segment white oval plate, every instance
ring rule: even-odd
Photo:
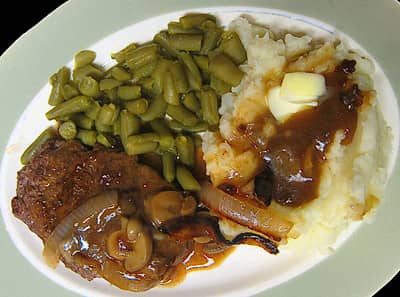
[[[185,281],[175,288],[155,288],[139,295],[148,296],[239,296],[247,296],[259,293],[282,283],[305,271],[324,259],[327,255],[301,253],[285,250],[277,256],[273,256],[256,247],[248,246],[240,246],[223,264],[212,270],[189,273]],[[23,151],[43,129],[50,125],[44,115],[49,108],[47,101],[50,87],[47,83],[33,99],[20,118],[9,140],[2,164],[0,180],[1,186],[1,208],[6,227],[15,244],[21,252],[41,273],[66,288],[87,296],[132,296],[132,293],[119,290],[100,278],[90,283],[61,265],[55,270],[48,268],[44,263],[41,255],[42,243],[25,225],[14,217],[10,210],[10,197],[15,196],[16,172],[21,168],[19,158]],[[314,19],[277,10],[248,7],[216,7],[212,8],[196,9],[198,11],[215,13],[223,25],[227,25],[232,19],[242,14],[251,16],[256,22],[291,31],[302,31],[318,38],[330,38],[337,35],[352,48],[369,56],[355,41],[331,27]],[[96,62],[106,65],[112,64],[109,54],[122,48],[131,42],[144,42],[150,40],[155,33],[166,27],[167,23],[178,18],[189,11],[180,11],[163,15],[134,24],[106,37],[90,47],[98,53]],[[374,76],[380,104],[386,120],[394,132],[396,147],[390,163],[390,170],[392,170],[395,162],[399,133],[398,109],[392,108],[397,105],[395,96],[386,77],[378,64],[374,60],[377,70]],[[354,224],[341,237],[335,247],[337,247],[356,230],[359,224]]]

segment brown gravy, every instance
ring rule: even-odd
[[[173,287],[179,284],[185,280],[187,273],[198,270],[206,270],[213,269],[223,263],[223,262],[235,249],[235,247],[230,247],[220,252],[213,254],[209,254],[204,251],[203,244],[195,243],[192,251],[186,259],[182,263],[178,264],[173,274],[162,283],[163,286],[169,287]]]
[[[76,224],[72,236],[64,246],[62,253],[63,257],[67,257],[72,258],[70,262],[76,263],[85,268],[99,275],[112,283],[122,289],[129,290],[130,282],[135,282],[139,281],[143,282],[143,278],[157,274],[163,277],[160,284],[164,286],[171,287],[175,286],[182,282],[189,271],[209,269],[213,268],[221,264],[234,249],[234,247],[228,247],[220,251],[210,254],[203,249],[204,245],[196,242],[188,246],[180,263],[172,264],[174,260],[174,246],[169,247],[167,242],[154,243],[154,247],[152,259],[146,267],[136,273],[131,273],[126,271],[122,262],[110,257],[107,252],[106,239],[112,232],[117,231],[121,228],[120,217],[121,219],[121,213],[119,208],[110,208],[89,217],[82,222]]]
[[[354,70],[355,61],[344,60],[334,72],[325,74],[328,93],[321,101],[319,106],[305,110],[294,115],[284,123],[275,125],[277,133],[266,141],[261,133],[266,118],[260,119],[260,123],[254,123],[245,127],[239,127],[253,144],[253,149],[257,150],[263,160],[265,166],[272,175],[272,191],[271,195],[274,200],[283,205],[294,206],[299,206],[317,197],[322,170],[322,166],[326,159],[326,155],[338,131],[343,131],[344,135],[341,144],[346,145],[351,143],[357,127],[357,108],[363,103],[363,97],[367,95],[362,93],[354,83],[346,76]]]

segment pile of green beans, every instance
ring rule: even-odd
[[[161,155],[164,178],[169,182],[177,181],[184,190],[198,191],[201,187],[191,173],[196,165],[195,158],[195,147],[202,144],[196,140],[196,133],[218,129],[220,96],[228,92],[242,80],[243,73],[238,66],[247,60],[246,52],[237,33],[225,30],[219,26],[215,17],[209,14],[188,14],[183,16],[176,22],[170,22],[167,29],[156,34],[152,41],[141,45],[134,42],[110,56],[116,61],[115,65],[107,69],[95,63],[96,53],[90,50],[82,50],[75,55],[73,70],[63,67],[50,77],[51,91],[48,103],[54,107],[45,114],[49,120],[57,120],[58,134],[66,140],[77,139],[87,146],[93,146],[97,143],[107,147],[121,146],[128,155],[155,153]],[[37,149],[34,142],[23,156],[25,165]],[[53,135],[49,129],[36,140],[38,145]]]

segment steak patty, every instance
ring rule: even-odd
[[[120,191],[133,190],[143,197],[149,194],[170,187],[151,167],[137,163],[137,158],[115,150],[106,149],[102,145],[90,150],[76,140],[66,141],[58,139],[51,140],[44,144],[36,156],[18,172],[17,189],[17,196],[12,199],[12,210],[15,216],[21,220],[35,233],[43,240],[46,240],[53,230],[66,216],[89,198],[106,190],[116,190]]]

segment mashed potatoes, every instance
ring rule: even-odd
[[[251,123],[269,114],[266,98],[269,89],[281,84],[285,73],[296,72],[329,73],[333,71],[343,59],[356,60],[356,68],[352,78],[362,91],[373,90],[373,82],[369,75],[375,70],[371,61],[350,51],[341,43],[334,41],[317,42],[307,35],[299,37],[291,34],[279,35],[263,27],[251,24],[244,18],[238,18],[230,24],[230,29],[237,32],[247,52],[247,62],[240,67],[246,73],[240,84],[229,93],[223,96],[220,110],[221,118],[218,132],[207,132],[202,135],[204,156],[208,173],[214,185],[218,186],[228,180],[244,185],[256,174],[261,162],[256,152],[251,149],[238,150],[230,144],[236,140],[237,127]],[[343,130],[337,133],[326,157],[322,172],[318,198],[302,206],[296,208],[279,205],[273,202],[270,206],[281,212],[294,223],[287,246],[303,246],[319,248],[326,248],[332,245],[338,236],[353,220],[359,220],[372,211],[379,201],[386,178],[385,168],[388,150],[382,151],[382,147],[389,147],[389,132],[380,115],[373,95],[370,104],[363,104],[358,111],[357,129],[350,145],[340,145],[344,135]],[[274,126],[267,121],[263,129],[263,134],[266,140],[277,132]],[[227,227],[232,225],[222,223],[222,227],[228,234],[234,232]]]

